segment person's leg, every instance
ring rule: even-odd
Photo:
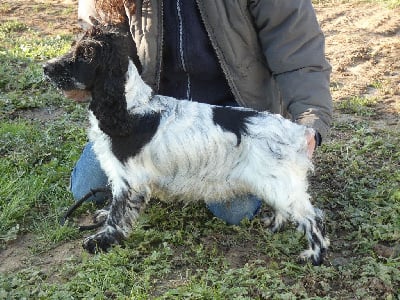
[[[85,147],[71,174],[70,181],[70,190],[72,193],[75,200],[79,200],[91,191],[91,190],[100,188],[104,188],[108,185],[108,180],[98,161],[92,148],[92,143],[88,143]],[[105,200],[105,193],[96,193],[96,195],[89,198],[88,200],[91,201],[101,202]]]
[[[248,195],[233,199],[229,202],[222,203],[216,202],[207,204],[208,209],[218,218],[226,222],[231,225],[238,225],[242,220],[246,218],[250,220],[253,219],[260,209],[263,202],[258,198],[252,195]]]

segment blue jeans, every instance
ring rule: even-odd
[[[92,144],[88,143],[84,149],[80,158],[73,169],[70,180],[70,189],[75,200],[79,200],[93,189],[105,187],[108,183],[107,176],[101,168],[99,163],[92,148]],[[263,201],[252,195],[242,197],[233,199],[229,202],[225,203],[209,203],[207,206],[210,211],[217,217],[223,220],[229,224],[235,225],[239,224],[242,219],[247,218],[251,220],[260,209],[262,202]],[[104,201],[105,194],[98,193],[95,195],[88,199],[90,200],[100,202]]]

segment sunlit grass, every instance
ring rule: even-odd
[[[346,99],[336,102],[336,105],[339,110],[345,113],[356,114],[354,115],[365,116],[370,116],[375,114],[375,112],[374,108],[378,102],[378,98],[374,97],[363,97],[355,96],[348,99]]]

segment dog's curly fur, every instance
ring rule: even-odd
[[[287,220],[293,221],[308,239],[309,249],[301,253],[302,259],[310,259],[315,266],[321,263],[330,241],[325,237],[322,212],[312,206],[308,192],[307,172],[313,167],[307,155],[307,137],[314,134],[313,130],[296,124],[277,115],[241,108],[219,107],[153,94],[152,90],[140,77],[140,64],[132,38],[128,33],[100,28],[94,28],[85,35],[70,52],[63,56],[49,61],[44,67],[45,75],[61,89],[66,90],[78,89],[90,92],[92,98],[89,106],[91,126],[89,136],[94,145],[94,150],[112,185],[113,199],[106,223],[100,231],[84,240],[83,246],[90,252],[107,249],[113,244],[121,243],[130,233],[134,222],[151,197],[156,197],[163,200],[204,201],[209,202],[226,201],[240,195],[251,194],[258,196],[274,209],[275,215],[267,220],[274,232]]]

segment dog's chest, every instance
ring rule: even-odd
[[[124,163],[130,158],[136,156],[143,148],[147,144],[152,140],[156,133],[158,129],[160,122],[160,114],[156,113],[152,113],[145,116],[146,117],[136,116],[131,116],[131,119],[129,121],[129,134],[121,136],[115,135],[110,136],[111,145],[111,149],[112,153],[116,156],[118,160]]]

